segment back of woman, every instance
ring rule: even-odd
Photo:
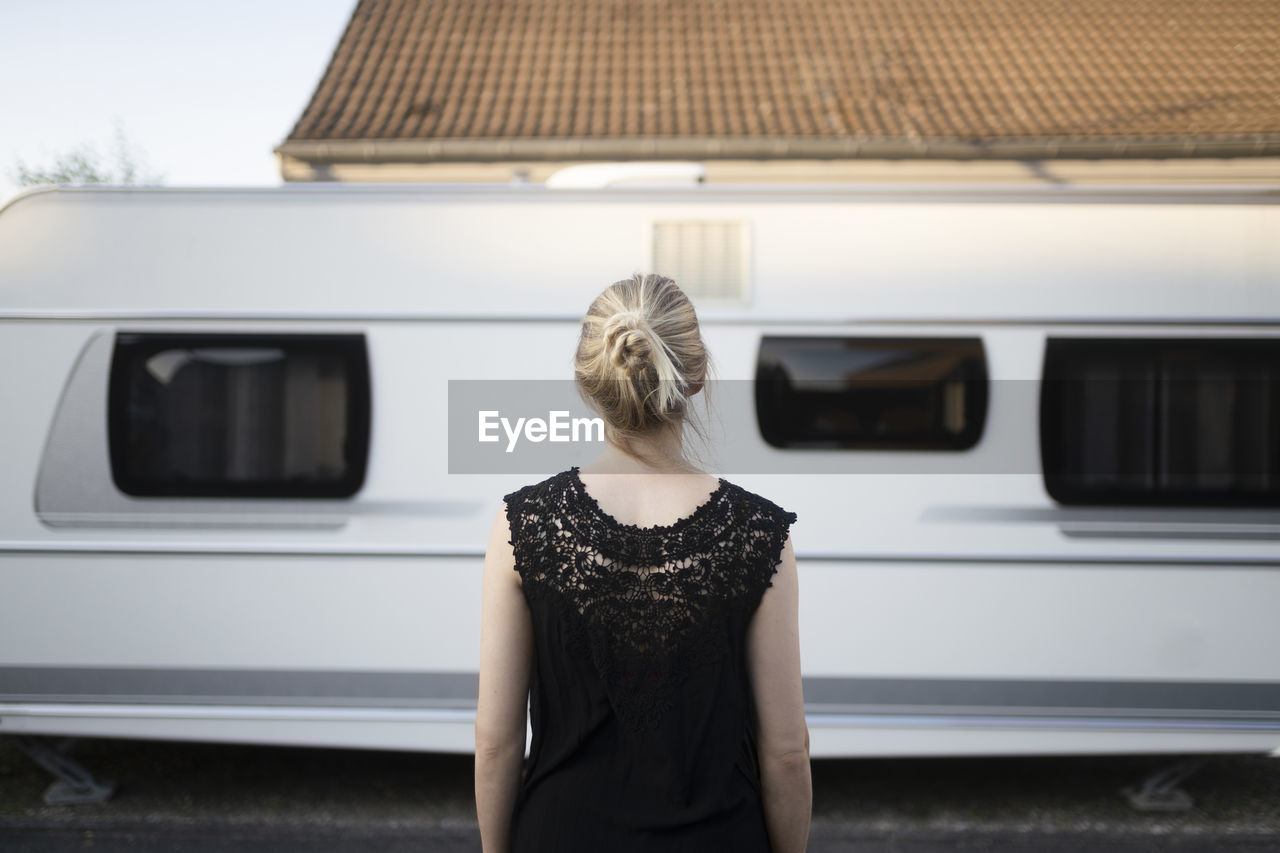
[[[573,367],[580,393],[605,421],[606,451],[586,468],[573,467],[508,494],[494,524],[485,565],[476,764],[477,808],[485,850],[802,851],[807,836],[811,793],[799,669],[797,583],[789,532],[796,515],[723,478],[701,472],[685,458],[683,442],[690,397],[703,390],[710,364],[692,306],[671,279],[637,276],[607,288],[587,311]],[[526,762],[523,754],[527,703],[534,736]]]

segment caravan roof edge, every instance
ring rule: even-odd
[[[226,186],[44,185],[25,189],[0,203],[0,214],[30,197],[47,194],[158,197],[179,195],[276,196],[368,196],[372,195],[430,197],[449,196],[579,200],[688,198],[702,200],[745,200],[761,198],[777,201],[813,199],[827,201],[1024,202],[1122,202],[1280,204],[1280,184],[1210,184],[1191,186],[1156,184],[1068,184],[1034,185],[876,182],[829,184],[732,183],[655,186],[626,185],[595,188],[563,188],[532,184],[485,183],[449,184],[338,183],[318,182],[262,186]]]
[[[235,316],[357,318],[575,317],[602,285],[637,269],[676,268],[704,318],[727,324],[745,319],[807,323],[834,318],[998,318],[1015,323],[1030,317],[1222,321],[1280,318],[1280,187],[1168,189],[1018,188],[982,196],[967,188],[635,188],[563,190],[529,187],[323,186],[243,189],[95,187],[34,190],[7,206],[0,220],[0,310],[7,316],[214,318]],[[698,279],[704,255],[723,276]]]

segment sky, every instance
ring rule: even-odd
[[[0,0],[0,200],[19,190],[13,173],[19,160],[29,167],[52,166],[57,156],[89,144],[109,167],[118,125],[148,172],[160,174],[167,186],[261,186],[281,183],[273,148],[283,141],[305,106],[342,33],[356,0],[110,0]]]

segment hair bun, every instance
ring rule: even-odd
[[[625,311],[614,314],[605,321],[601,334],[605,348],[609,355],[610,363],[620,369],[629,373],[636,369],[642,361],[648,358],[652,352],[644,318],[637,311]]]

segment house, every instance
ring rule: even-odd
[[[285,181],[539,181],[568,164],[619,161],[691,161],[702,165],[706,181],[1249,182],[1280,180],[1280,5],[1271,0],[785,0],[360,0],[320,82],[277,154]]]

